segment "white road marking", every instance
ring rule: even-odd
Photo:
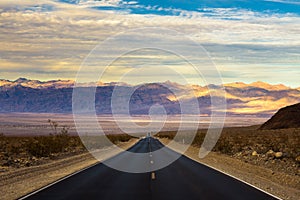
[[[155,172],[152,172],[151,175],[151,179],[154,180],[156,179]]]
[[[18,200],[23,200],[40,192],[41,191],[46,189],[62,181],[79,173],[95,166],[101,163],[100,161],[98,162],[97,162],[92,165],[75,172],[62,178],[57,180],[57,181],[51,183],[35,191],[24,196],[19,198]]]
[[[204,163],[199,162],[199,161],[187,155],[183,154],[181,155],[183,155],[192,160],[207,167],[224,174],[239,181],[248,185],[258,190],[275,198],[279,200],[283,200],[283,199],[277,196],[275,196],[275,195],[263,190],[264,189],[258,188],[258,187],[251,184],[243,180],[232,175],[225,172],[214,167],[208,165]],[[180,154],[182,153],[177,152],[175,149],[173,149],[169,148],[172,150]]]
[[[58,183],[64,181],[62,180],[68,179],[68,178],[73,176],[83,171],[88,170],[88,169],[93,167],[97,165],[105,162],[105,160],[107,160],[115,156],[117,155],[115,155],[111,157],[95,163],[82,169],[70,174],[55,181],[49,184],[44,186],[41,188],[30,193],[19,198],[17,199],[20,200],[25,200],[25,199],[38,193],[41,191],[46,189]],[[131,147],[135,145],[139,142],[141,141],[139,140],[136,142]]]
[[[203,163],[201,163],[198,161],[187,156],[189,158],[195,161],[208,167],[213,169],[226,175],[237,180],[246,184],[260,191],[273,197],[279,200],[284,200],[280,198],[281,197],[275,196],[275,195],[263,190],[264,189],[258,188],[258,187],[251,184],[243,180],[232,175],[218,169]]]

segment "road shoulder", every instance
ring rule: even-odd
[[[185,157],[186,156],[200,163],[204,164],[243,181],[260,189],[283,199],[293,200],[297,200],[300,195],[300,181],[298,177],[287,174],[280,172],[275,172],[269,169],[244,162],[235,158],[229,156],[214,152],[209,153],[205,158],[201,159],[198,156],[199,148],[192,146],[191,145],[185,153]],[[167,139],[158,139],[164,144],[166,144],[170,141]]]
[[[16,199],[43,187],[60,179],[85,168],[95,164],[95,163],[100,162],[94,158],[89,152],[81,154],[62,159],[56,160],[42,165],[36,166],[17,169],[3,173],[0,173],[0,193],[2,194],[1,199]],[[130,147],[136,143],[137,139],[133,139],[128,142],[117,144],[121,148],[126,149]]]

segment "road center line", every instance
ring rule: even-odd
[[[154,180],[156,179],[155,172],[152,172],[151,175],[151,179]]]

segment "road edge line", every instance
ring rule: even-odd
[[[79,170],[72,173],[57,180],[42,187],[41,188],[34,191],[19,198],[17,199],[19,200],[23,200],[35,194],[56,184],[79,173],[95,166],[101,163],[100,161],[97,162],[91,165]]]
[[[83,171],[88,170],[88,169],[93,167],[101,163],[106,160],[111,158],[111,157],[102,161],[98,161],[95,163],[91,165],[79,170],[74,172],[59,179],[40,188],[29,193],[18,198],[16,199],[20,200],[24,200],[29,197],[38,193],[58,183],[75,175]],[[133,145],[126,149],[126,151],[132,147],[133,146],[137,144],[140,140],[137,140]],[[113,157],[117,155],[112,156]]]
[[[185,156],[192,160],[194,160],[194,161],[204,165],[205,166],[217,171],[226,175],[237,180],[246,184],[258,190],[275,198],[279,200],[283,200],[283,199],[277,196],[266,191],[265,191],[257,186],[253,185],[250,183],[246,182],[246,181],[232,175],[225,172],[221,170],[204,163],[202,163],[188,156],[184,155]]]
[[[192,160],[207,167],[219,172],[228,176],[239,181],[248,185],[262,192],[279,200],[283,200],[283,199],[262,189],[243,180],[234,176],[223,171],[207,164],[201,162],[187,155],[183,154],[180,153],[173,149],[170,148],[170,147],[168,147],[172,150]],[[165,147],[167,145],[165,145],[162,143]]]

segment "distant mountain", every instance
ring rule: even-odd
[[[224,84],[224,86],[238,88],[258,88],[265,89],[271,91],[289,90],[292,88],[286,86],[282,84],[273,85],[259,81],[258,82],[254,82],[250,84],[246,84],[242,82],[238,82],[226,84]]]
[[[44,88],[66,88],[73,87],[74,83],[74,81],[68,80],[56,80],[43,82],[38,80],[29,80],[25,78],[19,78],[18,80],[12,81],[1,79],[0,80],[0,87],[11,88],[17,86],[21,86],[31,88],[41,89]]]
[[[31,80],[24,78],[20,78],[14,81],[4,80],[6,79],[0,79],[0,87],[13,88],[11,87],[20,86],[31,88],[39,89],[54,88],[58,89],[59,88],[71,88],[75,85],[75,81],[69,80],[55,80],[47,81]],[[129,86],[129,84],[123,83],[119,83],[113,82],[109,83],[95,82],[92,82],[88,83],[82,83],[77,85],[84,87],[97,86],[112,86],[116,85]]]
[[[300,103],[298,104],[297,104],[285,107],[281,109],[269,120],[261,126],[261,129],[274,129],[293,128],[300,128]]]
[[[120,88],[124,94],[129,93],[133,90],[135,90],[130,100],[130,112],[133,114],[147,114],[152,105],[159,104],[164,106],[168,114],[181,114],[179,102],[183,102],[188,105],[192,103],[191,99],[196,96],[202,114],[209,115],[211,106],[210,92],[213,92],[222,86],[214,85],[203,86],[197,85],[183,85],[173,82],[167,81],[163,83],[151,83],[135,86],[124,83],[104,83],[100,82],[94,83],[83,83],[79,84],[83,91],[88,89],[92,86],[97,86],[95,97],[96,110],[98,114],[111,114],[111,97],[113,92],[116,87]],[[42,81],[21,78],[12,81],[0,79],[0,112],[47,112],[68,113],[72,112],[72,94],[75,81],[63,80]],[[281,85],[271,85],[267,83],[257,82],[249,84],[238,82],[234,83],[224,84],[227,101],[227,111],[228,115],[251,115],[271,117],[279,108],[300,102],[300,89],[294,89]],[[116,110],[120,113],[125,113],[124,105],[113,105],[118,107]],[[192,107],[187,111],[192,114],[196,112]],[[118,95],[120,103],[124,95]]]
[[[33,112],[56,113],[72,113],[72,95],[73,87],[61,88],[50,87],[46,88],[37,88],[25,87],[21,85],[17,85],[12,87],[2,86],[0,88],[0,112]],[[147,84],[138,88],[131,97],[130,102],[130,108],[131,114],[147,114],[150,107],[155,104],[160,104],[164,106],[168,114],[180,114],[180,108],[177,102],[170,101],[167,97],[173,94],[166,88],[159,84]],[[133,88],[128,86],[113,86],[109,85],[99,86],[96,88],[95,99],[95,106],[98,114],[111,114],[111,98],[115,87],[120,87],[123,93],[127,94],[131,92]],[[116,104],[116,109],[120,115],[126,113],[122,104]],[[82,94],[89,91],[91,87],[81,87]],[[117,100],[121,101],[124,96],[119,95]]]

